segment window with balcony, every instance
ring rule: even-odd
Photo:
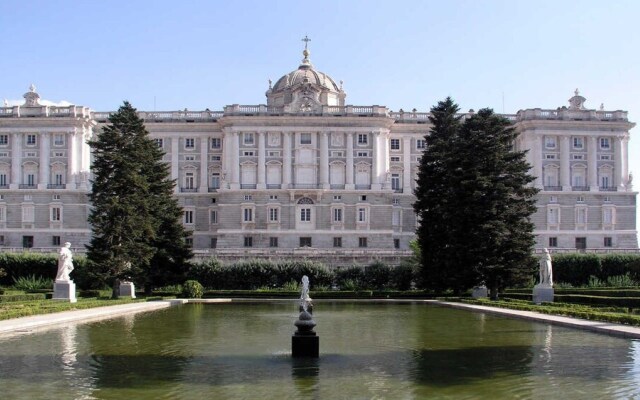
[[[36,135],[34,134],[28,134],[26,138],[26,143],[28,146],[32,146],[36,145]]]
[[[583,149],[584,147],[584,138],[582,137],[573,137],[572,140],[574,149]]]
[[[222,142],[221,138],[211,138],[211,142],[210,140],[211,145],[211,149],[220,149],[222,146]]]
[[[358,133],[357,141],[358,145],[367,145],[368,143],[368,134],[364,133],[360,133],[359,135]]]
[[[390,139],[390,149],[393,150],[400,150],[400,139],[395,138],[391,138],[393,139]]]
[[[184,144],[185,149],[194,149],[195,147],[195,139],[193,138],[185,138],[185,146]]]
[[[600,149],[607,150],[611,149],[611,143],[610,138],[606,137],[602,137],[601,139],[600,137]]]

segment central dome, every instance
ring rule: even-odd
[[[289,112],[307,111],[315,111],[323,105],[332,106],[344,106],[344,100],[347,94],[336,83],[331,77],[322,72],[315,70],[309,59],[309,52],[306,48],[303,52],[304,57],[301,63],[297,69],[283,76],[271,88],[271,85],[266,93],[268,106],[280,107],[283,106],[287,107]]]

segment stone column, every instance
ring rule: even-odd
[[[371,170],[371,190],[381,190],[382,186],[380,182],[379,159],[379,152],[380,148],[379,144],[380,132],[374,132],[371,132],[372,142],[372,150],[371,159],[372,163]]]
[[[563,191],[571,191],[570,168],[570,136],[560,136],[560,157],[561,161],[560,170],[560,181]]]
[[[46,189],[47,185],[50,180],[50,135],[46,132],[42,132],[39,139],[40,141],[39,170],[38,189]]]
[[[238,132],[231,132],[230,149],[231,163],[229,172],[231,176],[230,183],[230,189],[239,189],[240,187],[239,178],[240,174],[239,151],[239,136]]]
[[[22,142],[23,138],[22,134],[18,133],[14,133],[12,139],[12,151],[11,180],[10,189],[18,189],[20,184],[22,180],[22,156],[23,158],[22,149]]]
[[[402,145],[403,157],[403,193],[411,193],[412,188],[411,177],[411,137],[407,136],[404,136]]]
[[[542,148],[542,136],[536,135],[533,141],[533,156],[532,169],[532,173],[536,178],[533,185],[537,188],[543,188],[543,171]]]
[[[354,137],[352,132],[348,132],[346,135],[346,153],[346,171],[345,183],[346,181],[345,190],[352,190],[355,188],[354,181]]]
[[[208,153],[209,137],[200,137],[200,181],[198,189],[198,192],[203,193],[208,193]]]
[[[320,182],[321,188],[326,189],[330,189],[329,176],[329,145],[328,132],[324,131],[320,133]]]
[[[624,168],[623,161],[625,157],[625,148],[623,139],[622,135],[614,138],[614,144],[613,142],[614,150],[614,183],[618,189],[618,191],[624,191],[627,179],[624,175]]]
[[[283,132],[282,138],[283,142],[283,155],[282,188],[286,189],[290,188],[291,183],[292,163],[292,159],[291,136],[291,132]]]
[[[77,141],[77,137],[76,132],[69,132],[67,136],[67,144],[68,142],[67,151],[68,152],[67,157],[68,162],[67,169],[67,175],[66,188],[76,189],[77,160],[78,156],[77,149],[78,151]]]
[[[590,187],[590,191],[598,191],[599,189],[598,175],[597,164],[597,137],[591,135],[588,139],[587,157],[588,167],[588,181],[587,185]]]
[[[178,193],[180,192],[181,183],[179,180],[179,136],[175,136],[170,139],[171,143],[171,178],[177,182],[177,183],[174,189],[175,192]]]
[[[390,172],[390,167],[389,163],[390,153],[390,135],[389,131],[379,133],[379,140],[378,142],[380,147],[378,157],[378,165],[380,181],[383,189],[387,190],[391,189]]]
[[[265,189],[266,187],[265,181],[266,175],[266,135],[264,131],[260,131],[258,134],[258,155],[257,178],[257,189]]]

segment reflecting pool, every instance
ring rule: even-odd
[[[271,303],[191,304],[94,323],[70,325],[36,334],[0,338],[0,398],[5,399],[277,399],[296,398],[329,399],[402,399],[449,398],[453,399],[542,398],[582,399],[587,398],[631,398],[640,394],[640,342],[537,323],[419,303],[377,303],[316,302],[314,312],[320,343],[320,359],[291,359],[290,349],[298,305],[296,301]]]

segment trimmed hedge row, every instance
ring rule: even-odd
[[[587,295],[594,296],[617,297],[640,297],[640,289],[630,289],[592,288],[594,289],[588,288],[582,289],[578,288],[574,289],[563,289],[555,288],[554,291],[556,295]],[[518,290],[505,290],[502,294],[503,297],[515,297],[512,295],[527,295],[531,296],[533,290],[516,289]]]
[[[385,289],[408,290],[415,275],[410,266],[391,267],[381,263],[374,263],[365,267],[352,267],[332,270],[322,263],[305,260],[296,261],[290,260],[277,262],[266,260],[247,260],[228,265],[224,265],[215,258],[207,261],[191,265],[187,275],[187,279],[199,281],[205,288],[212,290],[256,290],[262,288],[281,288],[292,282],[298,283],[303,275],[309,276],[311,289],[322,287],[327,289],[335,284],[342,289],[353,290],[381,290]]]
[[[4,295],[0,295],[0,303],[17,302],[27,301],[46,300],[46,293],[33,293],[31,294],[26,294]]]
[[[6,275],[0,277],[0,285],[7,286],[13,285],[15,279],[31,276],[49,278],[54,281],[57,271],[58,256],[54,254],[40,254],[39,253],[0,253],[0,268],[6,272]],[[72,273],[72,277],[78,288],[89,289],[98,289],[95,286],[97,281],[91,276],[89,264],[88,260],[82,256],[74,256],[74,270]]]
[[[603,281],[610,277],[628,275],[633,281],[640,282],[640,255],[634,254],[608,254],[604,255],[592,254],[562,254],[553,256],[553,273],[555,282],[568,283],[574,286],[579,286],[588,284],[590,278],[593,276]]]

